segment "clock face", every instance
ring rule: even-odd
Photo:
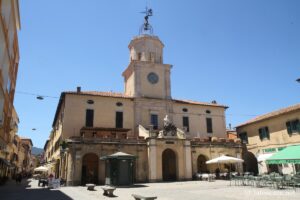
[[[149,73],[147,77],[149,82],[152,84],[156,84],[159,80],[159,78],[157,74],[153,72]]]

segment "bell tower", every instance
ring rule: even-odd
[[[157,36],[154,36],[152,27],[148,21],[148,17],[152,15],[152,9],[146,9],[145,15],[145,21],[140,30],[140,34],[132,39],[128,47],[130,52],[130,61],[129,65],[123,73],[124,80],[125,84],[125,94],[134,97],[142,97],[164,99],[171,99],[170,80],[170,73],[171,65],[163,63],[163,51],[164,45]]]

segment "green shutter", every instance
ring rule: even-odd
[[[287,131],[290,136],[292,134],[292,130],[291,123],[289,120],[288,122],[286,122]]]
[[[265,127],[265,130],[266,136],[269,140],[270,138],[270,136],[268,127]]]
[[[260,127],[259,132],[259,136],[261,141],[263,138],[262,133],[262,129]]]
[[[296,121],[297,132],[300,133],[300,123],[298,119]]]

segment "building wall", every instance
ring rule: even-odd
[[[202,138],[209,137],[217,137],[226,138],[225,115],[225,109],[222,107],[218,107],[199,105],[186,104],[178,103],[173,103],[173,119],[178,128],[183,128],[183,122],[182,118],[185,116],[189,118],[189,128],[190,130],[187,136],[192,137],[198,137]],[[207,133],[206,118],[212,118],[212,125],[213,133]],[[182,108],[187,108],[188,112],[183,112]],[[209,109],[210,114],[205,113]]]
[[[298,119],[300,118],[300,109],[298,111],[281,115],[277,117],[272,118],[251,124],[240,127],[237,127],[237,133],[247,132],[248,138],[248,142],[247,146],[248,150],[255,154],[261,153],[263,149],[268,148],[277,148],[282,146],[286,146],[294,144],[300,144],[300,133],[295,133],[291,135],[288,134],[286,124],[287,121]],[[258,129],[267,126],[269,130],[270,135],[270,139],[265,139],[262,141],[260,140],[259,135]]]
[[[115,126],[116,111],[123,111],[123,128],[125,128],[133,130],[133,103],[130,99],[118,98],[101,97],[80,95],[66,95],[65,102],[64,115],[63,134],[63,138],[68,138],[74,136],[80,136],[80,129],[85,126],[86,114],[86,109],[94,109],[94,127],[102,127],[111,128]],[[94,100],[94,104],[87,104],[87,100],[91,100],[89,99]],[[119,107],[115,104],[120,101],[124,106]],[[130,136],[133,133],[129,133]]]
[[[295,111],[286,113],[275,117],[271,117],[265,120],[256,122],[243,126],[237,127],[237,135],[244,132],[247,132],[248,138],[247,150],[252,153],[257,157],[263,154],[267,154],[274,153],[278,152],[281,148],[291,145],[300,144],[300,132],[289,135],[287,129],[286,122],[293,120],[300,119],[300,109]],[[269,130],[270,139],[265,139],[261,140],[259,136],[259,128],[265,127],[267,126]],[[283,165],[279,165],[279,171],[285,174],[289,174],[293,172],[293,168],[292,164],[287,164]],[[269,171],[268,166],[264,161],[258,163],[258,167],[259,173],[265,173]]]
[[[9,135],[12,115],[13,103],[16,81],[18,69],[19,57],[19,53],[17,32],[20,28],[19,9],[17,0],[6,1],[2,0],[0,3],[1,14],[0,21],[0,157],[7,159],[6,158],[6,146],[10,141]]]
[[[70,145],[67,153],[66,154],[67,159],[66,170],[67,171],[66,178],[69,185],[80,185],[82,176],[82,163],[83,157],[87,154],[91,153],[95,154],[99,158],[98,173],[98,178],[99,184],[105,184],[105,161],[100,160],[100,157],[110,155],[117,152],[117,151],[121,151],[129,154],[137,156],[136,163],[135,161],[136,172],[135,177],[137,182],[146,182],[148,179],[148,165],[147,152],[145,142],[144,144],[136,145],[124,144],[120,146],[119,144],[95,144],[91,145],[85,144],[74,144]]]
[[[224,155],[240,158],[242,157],[242,149],[240,145],[238,143],[229,145],[228,145],[220,143],[218,144],[210,144],[202,145],[196,144],[192,145],[192,170],[193,174],[199,173],[198,168],[198,158],[201,154],[202,155],[208,160],[210,160],[218,157]],[[221,172],[225,172],[225,166],[222,164],[210,164],[208,165],[207,166],[208,172],[213,173],[215,173],[216,168],[219,168]],[[241,172],[243,171],[242,166],[242,164],[235,164],[236,168],[236,171]]]
[[[126,84],[125,85],[125,94],[131,96],[135,96],[136,94],[134,88],[135,78],[135,74],[133,71],[130,76],[129,76],[126,81],[126,77],[125,80]]]

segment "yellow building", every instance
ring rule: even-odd
[[[293,172],[293,168],[292,164],[276,165],[266,165],[265,160],[269,157],[274,153],[281,150],[287,146],[292,145],[300,144],[300,104],[298,104],[259,116],[244,123],[236,127],[237,133],[240,138],[246,145],[248,152],[245,156],[250,159],[246,159],[246,165],[247,171],[252,170],[257,171],[257,170],[261,173],[265,173],[269,172],[276,171],[286,174]],[[296,170],[300,172],[300,166],[296,164]]]
[[[1,0],[0,3],[0,73],[0,139],[0,177],[7,176],[8,170],[8,153],[7,146],[10,141],[10,134],[13,103],[16,81],[18,69],[19,57],[19,52],[17,31],[20,29],[20,25],[19,6],[18,0]]]
[[[205,161],[223,154],[227,154],[239,158],[241,154],[240,144],[233,141],[226,140],[225,113],[227,106],[221,105],[214,101],[210,103],[177,99],[171,97],[171,75],[172,65],[163,63],[163,51],[164,45],[157,36],[149,34],[142,34],[133,38],[129,44],[130,62],[122,74],[124,78],[124,93],[82,91],[79,86],[76,91],[62,92],[60,98],[52,125],[53,129],[48,140],[45,145],[45,154],[47,162],[52,162],[56,177],[66,178],[68,185],[75,185],[93,182],[102,184],[107,183],[107,173],[114,168],[108,169],[106,161],[99,159],[120,151],[135,156],[136,160],[127,167],[131,168],[135,182],[159,181],[190,180],[196,172],[214,172],[216,165],[206,166]]]
[[[9,165],[8,176],[11,178],[13,178],[16,174],[18,171],[19,166],[17,164],[18,160],[19,148],[18,146],[20,142],[20,139],[18,135],[17,136],[19,120],[16,110],[13,107],[12,114],[10,128],[9,142],[6,149],[8,153],[7,158],[7,160],[10,166]]]
[[[20,169],[17,171],[24,173],[32,173],[33,168],[32,165],[32,161],[31,156],[32,158],[31,151],[31,150],[33,146],[32,140],[30,138],[20,137],[21,140],[20,151],[18,155],[19,155],[19,159],[18,166],[20,166]]]

